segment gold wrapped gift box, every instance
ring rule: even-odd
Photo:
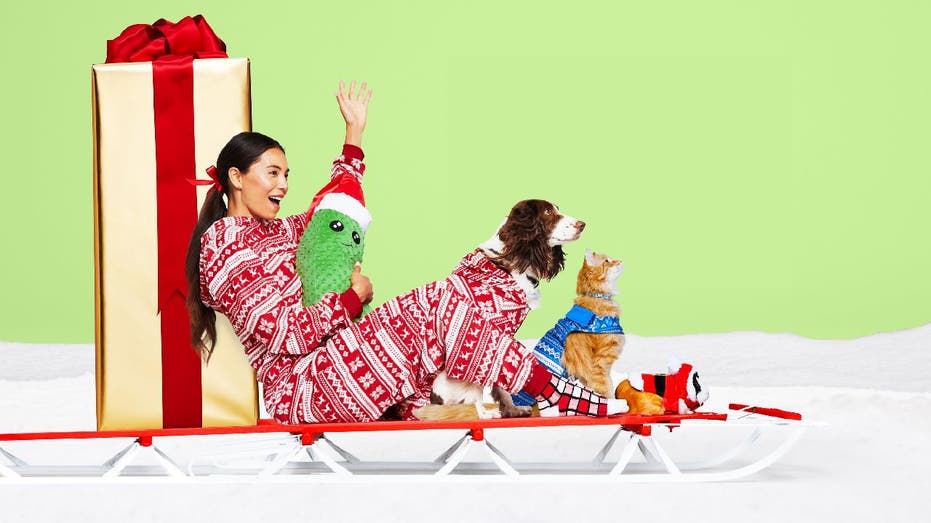
[[[96,373],[98,430],[163,428],[162,357],[159,309],[155,131],[153,97],[153,68],[151,62],[93,65],[92,74],[94,145]],[[193,61],[194,144],[197,179],[207,179],[205,169],[215,162],[219,150],[234,134],[251,129],[251,107],[248,59],[202,59]],[[201,365],[202,426],[253,425],[258,417],[257,384],[241,346],[226,317],[217,314],[217,345],[208,365]],[[197,186],[197,213],[210,185]]]

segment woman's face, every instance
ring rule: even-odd
[[[288,191],[288,165],[284,152],[276,148],[266,150],[251,166],[246,173],[241,173],[232,168],[230,172],[230,182],[233,189],[239,189],[240,199],[239,204],[235,210],[236,215],[251,216],[255,218],[270,220],[275,218],[280,208],[280,202]]]

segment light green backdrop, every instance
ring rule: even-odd
[[[252,58],[254,125],[286,145],[294,176],[284,211],[301,212],[325,178],[341,141],[341,121],[332,95],[337,79],[366,79],[375,87],[365,144],[368,167],[365,191],[375,221],[369,232],[365,268],[376,285],[376,302],[448,273],[460,256],[490,235],[514,202],[527,197],[547,198],[589,224],[582,241],[568,248],[567,271],[544,287],[544,307],[531,315],[519,335],[537,336],[568,308],[585,246],[622,258],[627,269],[620,281],[624,328],[640,335],[757,330],[841,339],[931,322],[929,128],[931,120],[930,4],[911,1],[734,2],[304,2],[162,1],[157,8],[130,2],[4,3],[3,70],[2,271],[0,275],[0,341],[89,342],[93,340],[92,165],[90,65],[105,58],[105,42],[130,24],[203,13],[234,55]]]

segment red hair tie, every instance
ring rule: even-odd
[[[221,183],[217,174],[217,170],[215,166],[212,165],[206,169],[206,172],[211,179],[212,180],[203,180],[199,179],[189,180],[193,185],[209,185],[218,192],[223,193],[223,188]]]

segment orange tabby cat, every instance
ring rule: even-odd
[[[602,395],[609,397],[614,396],[610,378],[610,369],[621,353],[625,340],[624,334],[587,333],[575,332],[568,335],[563,360],[563,365],[570,376],[578,377],[582,383]],[[623,269],[622,262],[586,249],[585,259],[577,280],[577,296],[574,303],[591,311],[600,316],[620,317],[620,306],[613,300],[617,292],[616,281]]]

